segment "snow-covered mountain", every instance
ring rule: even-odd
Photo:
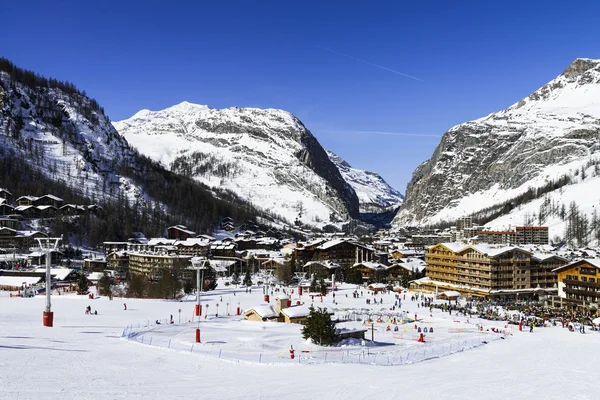
[[[208,232],[216,228],[224,216],[232,217],[237,222],[256,221],[268,223],[275,222],[229,192],[208,189],[198,182],[173,174],[151,160],[140,156],[116,130],[98,103],[70,83],[49,79],[17,67],[7,59],[0,57],[0,158],[3,163],[2,175],[6,181],[0,182],[0,186],[12,191],[15,196],[52,194],[85,204],[90,202],[112,209],[97,222],[110,222],[114,228],[104,239],[127,238],[133,229],[145,229],[147,234],[162,235],[165,224],[182,223],[195,230]],[[31,183],[32,176],[39,177],[39,182]],[[11,162],[19,167],[10,168]],[[127,213],[127,222],[123,217]]]
[[[562,177],[569,176],[571,185],[553,191],[543,190],[552,202],[564,202],[563,194],[567,191],[580,194],[571,198],[575,201],[598,204],[600,199],[600,185],[589,185],[588,181],[595,178],[600,151],[600,60],[576,59],[562,74],[530,95],[506,109],[454,127],[446,132],[430,159],[416,169],[407,188],[405,201],[394,221],[395,226],[424,224],[453,219],[490,207],[494,207],[524,194],[531,188],[547,187]],[[583,192],[573,189],[571,184],[588,188]],[[515,214],[513,224],[524,224]],[[561,228],[557,226],[555,233],[560,234]],[[535,223],[545,223],[543,218]],[[513,208],[507,204],[507,212]],[[511,213],[521,212],[522,208]]]
[[[157,161],[174,172],[191,177],[211,187],[228,189],[262,209],[292,222],[297,220],[313,225],[333,221],[340,221],[359,216],[358,199],[353,189],[343,178],[315,137],[305,127],[302,122],[288,112],[274,109],[236,108],[218,109],[184,102],[160,111],[141,110],[129,119],[113,123],[120,134],[143,154]]]
[[[342,175],[346,182],[350,184],[358,196],[360,213],[377,213],[386,211],[386,209],[398,207],[402,202],[404,198],[400,192],[390,186],[380,175],[376,173],[353,168],[344,160],[332,152],[327,151],[329,158],[336,166]]]
[[[128,178],[117,173],[118,167],[124,163],[128,164],[134,157],[133,153],[125,139],[118,134],[97,103],[67,84],[43,86],[39,87],[34,83],[26,85],[20,81],[28,79],[33,80],[33,73],[22,78],[20,71],[15,68],[12,75],[5,71],[0,71],[0,145],[4,151],[12,151],[18,156],[28,160],[31,166],[41,171],[52,180],[62,182],[81,195],[99,201],[105,196],[121,194],[132,199],[142,194],[141,189]]]

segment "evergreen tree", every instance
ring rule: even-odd
[[[357,268],[350,268],[347,275],[346,279],[346,283],[360,285],[364,283],[363,280],[362,275],[359,269]]]
[[[251,276],[250,267],[251,266],[247,265],[245,275],[243,281],[243,285],[247,287],[253,286],[252,285],[252,281]]]
[[[309,316],[308,316],[302,329],[302,337],[305,339],[311,339],[313,343],[323,346],[329,346],[333,345],[339,341],[334,324],[331,320],[331,316],[325,308],[320,308],[316,309],[311,306]]]
[[[316,277],[317,276],[313,274],[312,280],[310,285],[309,287],[309,291],[310,293],[314,293],[318,291],[318,285]]]
[[[321,295],[325,296],[326,295],[328,290],[328,286],[327,285],[323,279],[321,279],[319,283],[319,290],[321,294]]]
[[[236,271],[234,271],[231,282],[232,284],[239,285],[241,281],[240,282],[240,277],[238,271],[237,273],[237,269]]]
[[[86,294],[88,293],[89,289],[89,284],[88,280],[83,273],[84,272],[81,272],[78,280],[77,287],[77,293],[81,295]]]
[[[141,298],[139,297],[143,297],[147,290],[147,281],[144,275],[132,275],[128,281],[127,296]]]
[[[186,295],[188,295],[192,293],[194,291],[195,287],[193,280],[191,280],[187,279],[189,280],[184,280],[183,285],[183,290]]]
[[[110,296],[112,295],[112,291],[111,280],[107,275],[104,275],[98,282],[98,290],[100,295],[106,296]]]

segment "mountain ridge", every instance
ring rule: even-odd
[[[600,155],[600,60],[577,58],[561,74],[529,95],[505,109],[491,113],[486,116],[454,126],[445,133],[431,158],[417,167],[407,187],[405,202],[394,220],[394,226],[424,225],[457,218],[496,204],[557,179],[566,173],[581,169],[587,161]]]
[[[288,221],[312,225],[331,222],[339,222],[359,217],[358,199],[353,189],[343,178],[318,141],[299,119],[285,110],[231,107],[223,109],[216,109],[187,102],[183,102],[159,111],[140,111],[130,118],[113,123],[117,130],[144,154],[148,155],[170,170],[193,178],[211,187],[224,187],[264,209],[281,216]]]

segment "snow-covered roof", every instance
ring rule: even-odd
[[[195,235],[197,233],[186,228],[188,227],[181,225],[176,225],[168,228],[169,229],[174,229],[187,233],[191,235]]]
[[[594,258],[596,259],[589,258],[585,258],[587,259],[580,259],[571,263],[554,269],[553,272],[558,272],[572,268],[574,266],[579,264],[583,262],[587,263],[598,269],[600,269],[600,258]]]
[[[46,210],[50,208],[56,210],[57,210],[56,207],[55,207],[51,205],[38,205],[40,206],[36,206],[36,208],[42,211]]]
[[[247,314],[253,311],[262,318],[275,318],[279,317],[279,315],[275,309],[274,306],[270,305],[260,305],[251,308],[244,313]]]
[[[49,194],[46,195],[42,196],[38,199],[47,198],[48,198],[55,201],[59,201],[61,202],[64,200],[56,196]]]
[[[179,240],[175,242],[174,243],[175,246],[182,246],[186,247],[199,246],[207,247],[211,244],[210,243],[204,239],[200,238],[189,238],[186,240]]]
[[[147,244],[150,246],[165,245],[171,245],[175,243],[176,241],[175,239],[157,238],[151,238],[153,239],[149,239]]]
[[[87,278],[91,281],[97,281],[101,279],[104,275],[104,273],[102,272],[91,272],[88,276]]]
[[[318,265],[323,266],[329,269],[335,269],[340,267],[340,265],[336,263],[335,263],[328,260],[324,261],[310,261],[306,263],[303,267],[304,268],[309,267],[313,265]]]
[[[17,202],[22,199],[26,199],[30,201],[36,201],[40,198],[39,197],[33,196],[22,196],[16,199]]]
[[[308,316],[310,312],[310,304],[301,304],[303,305],[298,305],[285,308],[281,310],[281,313],[284,314],[290,318],[296,318],[301,317]],[[314,307],[316,309],[323,308],[330,314],[334,314],[334,310],[328,305],[319,303],[319,305]]]
[[[50,273],[51,271],[51,275],[54,275],[57,280],[61,281],[65,279],[73,270],[74,269],[62,268],[51,268]],[[36,271],[34,272],[40,272],[45,273],[46,269],[47,268],[38,268],[34,270]]]
[[[363,266],[367,268],[375,270],[384,269],[386,268],[386,266],[380,263],[375,262],[365,261],[366,262],[356,263],[352,266],[355,267]]]

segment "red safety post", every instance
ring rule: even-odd
[[[200,330],[198,327],[196,330],[196,336],[195,341],[196,343],[200,343]]]

